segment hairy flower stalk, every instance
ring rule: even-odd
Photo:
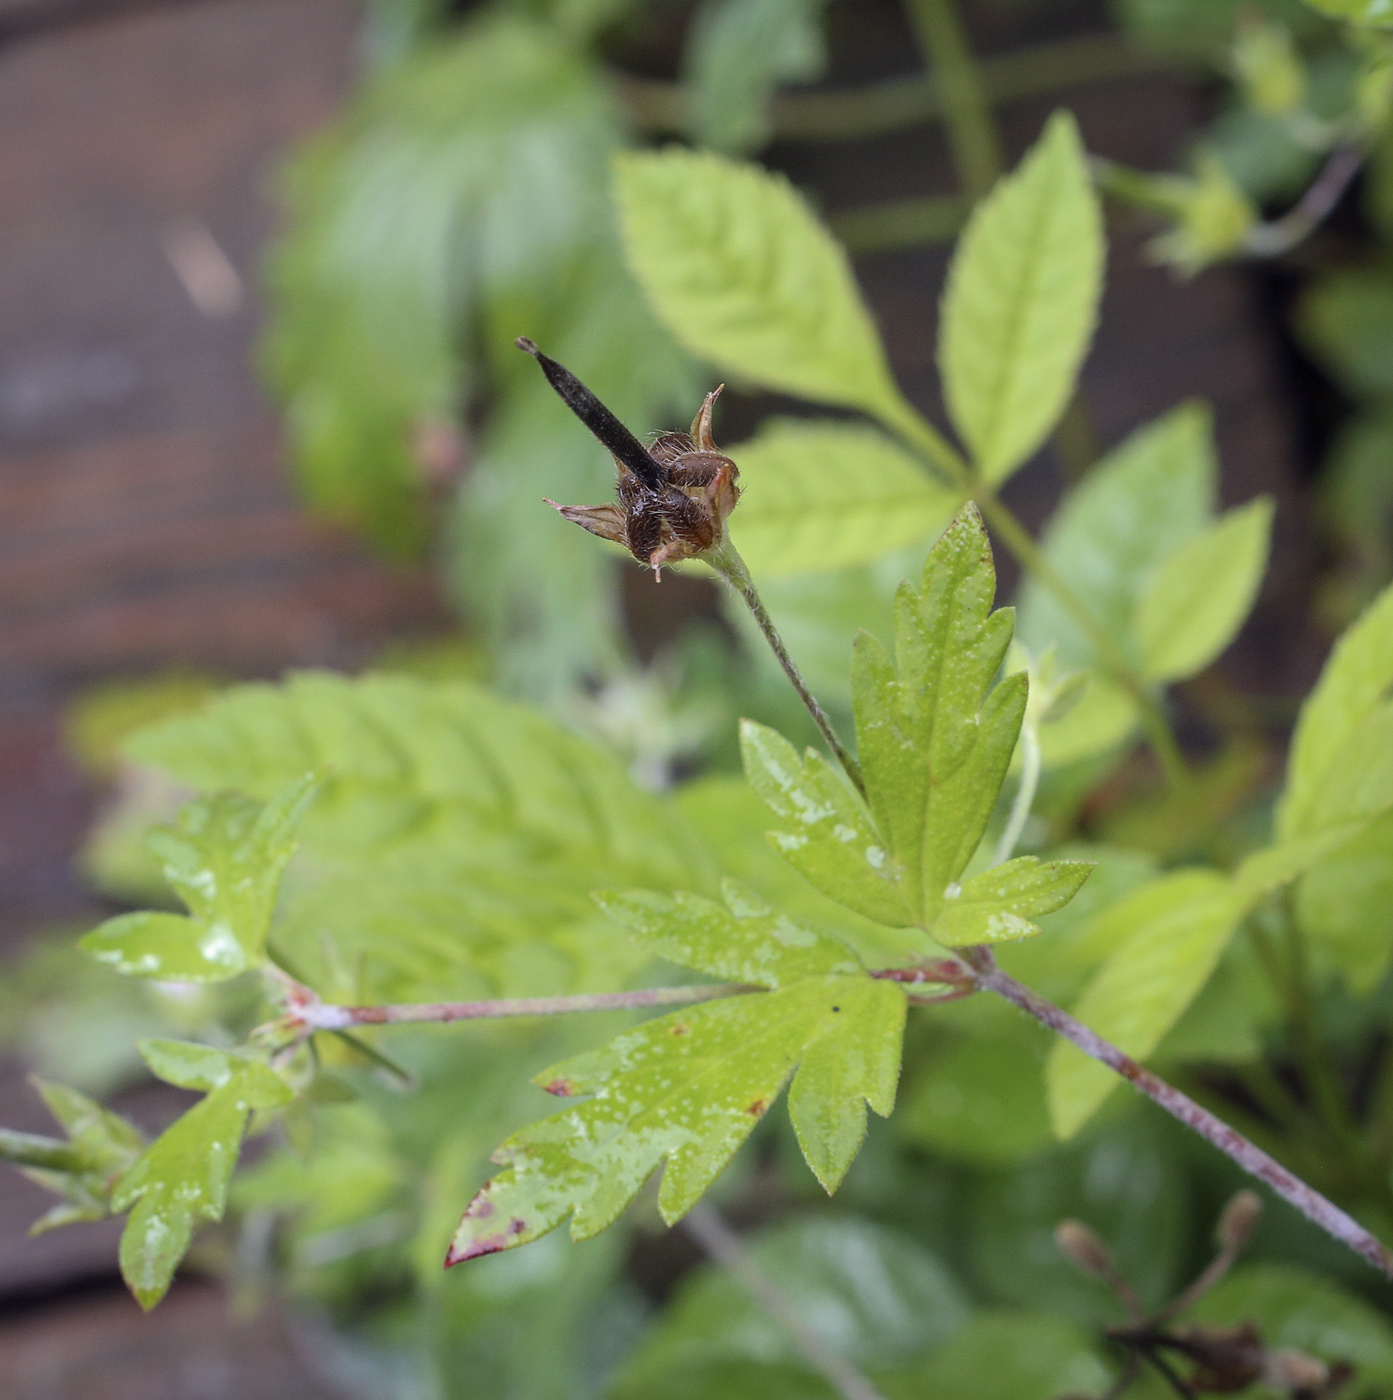
[[[589,506],[563,505],[547,500],[560,514],[593,534],[624,546],[660,580],[662,565],[696,557],[717,572],[748,607],[761,632],[834,755],[864,797],[864,787],[858,767],[800,673],[758,595],[746,565],[726,533],[726,522],[739,497],[737,464],[717,451],[712,435],[712,410],[723,385],[707,395],[688,433],[663,433],[647,449],[580,380],[523,336],[515,344],[536,359],[558,395],[611,454],[618,468],[617,503]]]

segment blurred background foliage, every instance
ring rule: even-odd
[[[522,331],[574,369],[640,434],[688,420],[711,375],[653,314],[625,263],[609,182],[614,153],[665,138],[754,158],[774,140],[920,123],[953,80],[941,63],[849,98],[814,86],[827,64],[823,0],[506,0],[487,6],[377,0],[366,10],[360,89],[338,121],[297,153],[281,175],[286,225],[268,263],[264,374],[283,411],[291,468],[309,510],[355,529],[390,560],[430,559],[458,615],[457,637],[383,655],[382,676],[475,679],[537,705],[619,758],[644,789],[678,791],[661,818],[671,868],[721,867],[830,917],[762,844],[765,816],[733,779],[737,715],[806,735],[806,719],[738,615],[687,576],[670,621],[637,640],[625,620],[623,563],[539,503],[607,500],[614,470],[511,342]],[[343,1045],[316,1107],[237,1180],[235,1220],[202,1240],[199,1258],[249,1304],[293,1298],[318,1366],[348,1392],[377,1400],[812,1397],[830,1393],[779,1328],[683,1234],[662,1232],[650,1200],[623,1227],[580,1247],[560,1237],[442,1274],[441,1247],[496,1142],[535,1113],[525,1075],[601,1036],[593,1023],[403,1032],[389,1041],[396,1070]],[[1119,1097],[1073,1142],[1053,1141],[1042,1080],[1050,1039],[1003,1006],[973,1003],[918,1014],[897,1119],[878,1123],[835,1204],[820,1196],[782,1120],[770,1116],[716,1193],[764,1271],[887,1396],[1023,1400],[1104,1391],[1116,1359],[1099,1338],[1119,1303],[1058,1253],[1051,1232],[1064,1216],[1087,1219],[1150,1307],[1173,1295],[1206,1260],[1212,1218],[1237,1183],[1233,1169],[1142,1103]],[[1313,407],[1322,562],[1315,614],[1333,636],[1393,577],[1393,141],[1380,36],[1342,23],[1357,6],[1294,0],[1116,0],[1111,34],[987,64],[987,89],[1046,94],[1083,65],[1173,69],[1206,82],[1214,116],[1174,171],[1097,170],[1115,220],[1153,230],[1152,255],[1189,277],[1226,258],[1264,258],[1297,345],[1326,378]],[[1300,885],[1295,917],[1315,966],[1299,984],[1264,960],[1275,934],[1240,938],[1153,1058],[1384,1234],[1393,1237],[1393,1088],[1389,1044],[1393,822],[1386,818]],[[1204,707],[1196,785],[1165,796],[1138,748],[1135,705],[1099,675],[1043,732],[1045,783],[1022,847],[1083,853],[1101,864],[1082,896],[1002,961],[1048,996],[1069,1002],[1107,951],[1106,911],[1183,860],[1230,865],[1255,845],[1271,804],[1272,755],[1292,717],[1231,693]],[[289,901],[286,949],[347,996],[513,994],[619,985],[632,956],[585,902],[594,853],[561,853],[530,909],[486,911],[489,850],[440,876],[441,851],[487,835],[448,827],[399,852],[387,892],[352,879],[357,827],[317,814],[306,847],[320,874]],[[731,447],[752,493],[734,528],[793,652],[832,711],[847,713],[846,650],[857,627],[884,632],[896,583],[915,571],[945,514],[883,463],[884,530],[853,559],[789,545],[771,501],[800,482],[799,420],[753,421],[769,402],[750,398],[734,414],[755,436]],[[1148,569],[1214,518],[1218,471],[1205,408],[1189,404],[1094,463],[1060,445],[1067,476],[1081,478],[1043,533],[1045,554],[1127,634]],[[0,980],[0,1027],[39,1073],[103,1096],[136,1081],[135,1035],[178,1032],[229,1044],[252,1012],[231,989],[124,982],[73,954],[63,931]],[[1385,1288],[1284,1210],[1271,1211],[1246,1262],[1201,1305],[1209,1322],[1261,1321],[1266,1336],[1358,1370],[1344,1397],[1393,1394],[1393,1334]],[[142,837],[189,793],[129,736],[205,705],[226,678],[180,674],[93,690],[72,709],[71,746],[110,798],[83,856],[93,882],[115,901],[170,900]],[[866,207],[835,222],[853,250],[948,241],[968,206],[951,196]],[[1019,596],[1021,641],[1070,670],[1098,659],[1035,582]],[[1356,153],[1332,219],[1284,247],[1284,219],[1345,151]],[[318,932],[357,921],[396,950],[372,966]],[[1329,1119],[1305,1056],[1316,1041],[1335,1065],[1349,1102]],[[652,76],[662,46],[679,49],[675,80]],[[460,880],[482,890],[479,908],[457,908]]]

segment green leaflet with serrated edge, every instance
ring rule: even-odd
[[[446,1259],[452,1264],[535,1240],[570,1216],[572,1237],[586,1240],[612,1224],[659,1164],[665,1161],[658,1208],[669,1224],[682,1217],[703,1195],[796,1070],[789,1108],[811,1164],[829,1191],[840,1181],[864,1135],[865,1105],[886,1116],[893,1106],[906,1001],[901,987],[862,975],[803,978],[777,990],[711,1002],[651,1021],[605,1047],[554,1066],[536,1080],[557,1095],[591,1095],[586,1101],[514,1134],[494,1155],[503,1168],[470,1203]]]
[[[1019,939],[1040,932],[1032,920],[1061,908],[1076,894],[1094,868],[1090,861],[1041,861],[1034,857],[1019,857],[974,876],[951,891],[932,930],[937,941],[948,946],[966,946]]]
[[[35,1078],[31,1080],[50,1112],[66,1131],[67,1140],[0,1129],[0,1160],[11,1162],[42,1187],[64,1198],[31,1226],[29,1234],[36,1235],[67,1224],[104,1219],[111,1211],[113,1189],[146,1145],[144,1138],[133,1125],[71,1087]]]
[[[784,821],[784,828],[769,834],[772,842],[789,863],[818,890],[868,918],[896,927],[915,922],[899,884],[899,873],[872,818],[843,774],[813,749],[800,757],[792,745],[774,730],[745,719],[740,730],[742,755],[748,781],[778,819]]]
[[[267,934],[285,867],[297,848],[296,830],[320,783],[311,773],[282,789],[264,805],[228,791],[186,804],[175,827],[155,829],[147,842],[162,862],[165,877],[191,911],[189,917],[159,912],[131,913],[109,920],[80,940],[81,949],[124,974],[171,980],[217,982],[239,975],[263,961]]]
[[[162,1040],[141,1042],[140,1049],[154,1073],[184,1087],[205,1088],[206,1096],[160,1135],[121,1179],[111,1201],[115,1210],[131,1210],[120,1244],[120,1263],[124,1279],[143,1308],[150,1309],[164,1296],[199,1220],[219,1220],[225,1208],[228,1186],[250,1112],[283,1106],[294,1098],[291,1088],[266,1065],[199,1045]]]
[[[931,930],[950,885],[957,881],[980,841],[1014,750],[1026,699],[1026,676],[1011,676],[989,691],[1011,639],[1013,615],[1009,609],[992,612],[996,581],[989,543],[976,506],[968,505],[945,532],[928,557],[919,590],[903,584],[896,601],[894,662],[879,642],[863,633],[853,652],[853,689],[859,754],[876,828],[884,835],[912,922]]]
[[[678,340],[731,375],[810,399],[857,408],[896,421],[906,413],[874,325],[862,300],[845,253],[783,176],[711,154],[674,148],[657,153],[628,153],[615,158],[615,195],[629,263],[658,315]]]
[[[667,896],[647,891],[599,892],[594,897],[603,910],[644,948],[683,966],[732,981],[772,988],[809,976],[856,973],[861,967],[854,953],[845,945],[824,934],[806,930],[751,891],[730,880],[724,881],[725,906],[686,891]]]
[[[953,423],[969,448],[978,472],[989,484],[1002,481],[1038,448],[1065,408],[1093,334],[1102,287],[1104,255],[1103,219],[1075,122],[1068,113],[1058,111],[1018,169],[1003,180],[975,210],[955,253],[944,296],[939,356],[945,396]]]

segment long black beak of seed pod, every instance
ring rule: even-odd
[[[571,410],[600,442],[646,486],[654,490],[660,490],[665,482],[662,471],[641,443],[609,409],[578,379],[560,364],[546,355],[527,337],[517,337],[516,346],[536,359],[548,381]]]

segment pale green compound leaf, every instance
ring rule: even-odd
[[[131,1210],[120,1244],[121,1273],[142,1308],[152,1309],[166,1293],[199,1220],[220,1220],[225,1208],[228,1187],[248,1117],[252,1110],[277,1108],[291,1101],[293,1093],[283,1080],[264,1065],[200,1046],[158,1040],[141,1044],[142,1051],[156,1074],[173,1076],[172,1082],[208,1090],[206,1096],[160,1135],[122,1177],[111,1202],[115,1210]]]
[[[959,496],[936,483],[915,460],[881,433],[859,425],[776,418],[753,439],[730,450],[741,472],[742,499],[731,521],[732,537],[756,577],[827,571],[873,562],[891,551],[934,539],[960,504]]]
[[[731,153],[741,153],[759,148],[769,137],[768,103],[780,82],[808,81],[819,76],[826,64],[826,51],[819,25],[825,0],[710,0],[698,10],[684,58],[692,130],[700,145]]]
[[[1092,863],[1076,861],[1042,861],[1030,856],[1019,857],[974,876],[950,894],[931,930],[935,939],[946,946],[955,947],[1014,940],[1035,935],[1041,931],[1032,919],[1056,911],[1071,900],[1094,869]]]
[[[667,804],[636,787],[620,760],[559,726],[541,713],[464,682],[372,674],[359,679],[303,672],[277,684],[233,688],[200,713],[144,730],[130,742],[132,755],[198,789],[235,785],[254,799],[271,796],[305,770],[323,770],[329,777],[302,830],[303,856],[277,910],[276,942],[324,993],[386,1001],[536,994],[610,988],[635,970],[637,956],[630,943],[599,914],[589,896],[596,885],[710,889],[715,879],[693,868],[688,832]]]
[[[1229,511],[1200,533],[1180,544],[1161,561],[1141,596],[1136,617],[1137,641],[1144,678],[1160,682],[1181,680],[1197,674],[1228,646],[1251,610],[1267,565],[1274,503],[1270,497],[1260,497],[1246,505]]]
[[[811,748],[803,757],[776,731],[747,720],[741,724],[741,749],[747,779],[774,815],[792,828],[770,833],[770,839],[787,861],[819,891],[867,918],[896,927],[914,922],[885,842],[867,810],[842,773]]]
[[[192,918],[155,912],[129,914],[110,919],[80,941],[81,949],[126,975],[198,982],[217,982],[239,975],[263,961],[266,939],[284,870],[297,847],[297,829],[320,784],[314,774],[305,774],[262,804],[228,791],[184,805],[175,828],[155,828],[146,842],[162,863],[164,876],[190,910]]]
[[[867,976],[806,977],[779,990],[711,1002],[648,1022],[604,1048],[552,1067],[536,1079],[555,1094],[591,1095],[585,1102],[516,1133],[494,1155],[504,1169],[470,1202],[446,1261],[452,1264],[533,1241],[570,1217],[572,1238],[588,1239],[612,1224],[660,1163],[666,1161],[657,1203],[664,1220],[675,1223],[701,1198],[793,1074],[800,1110],[796,1123],[828,1190],[840,1181],[864,1134],[866,1103],[883,1116],[893,1107],[906,1002],[902,988]],[[842,1054],[848,1062],[829,1072],[831,1062]]]
[[[1207,983],[1232,934],[1250,907],[1250,900],[1217,872],[1197,871],[1174,872],[1145,887],[1099,918],[1108,923],[1110,937],[1125,930],[1126,936],[1085,989],[1071,1011],[1080,1021],[1136,1059],[1146,1059]],[[1062,1039],[1052,1051],[1046,1073],[1052,1120],[1060,1138],[1071,1137],[1093,1114],[1121,1080],[1112,1070],[1088,1057]]]
[[[1393,772],[1389,772],[1390,691],[1393,687],[1393,589],[1387,587],[1336,644],[1316,686],[1302,708],[1291,746],[1286,787],[1278,809],[1278,835],[1286,839],[1301,836],[1359,814],[1375,815],[1393,796]],[[1351,792],[1351,785],[1364,790]]]
[[[945,292],[939,357],[948,409],[981,477],[993,484],[1004,480],[1038,448],[1064,411],[1093,335],[1101,296],[1105,250],[1101,211],[1073,117],[1059,111],[1016,172],[1004,179],[973,213],[955,254]]]
[[[861,966],[850,948],[830,937],[801,927],[751,891],[727,879],[725,886],[726,907],[694,894],[682,892],[669,896],[647,891],[599,892],[594,896],[600,907],[644,948],[682,966],[741,983],[772,988],[809,976],[855,973]]]
[[[1011,676],[989,691],[1012,637],[1013,612],[1007,609],[991,612],[996,580],[989,543],[976,507],[968,504],[930,552],[919,591],[904,583],[897,595],[894,663],[879,641],[863,633],[853,650],[853,686],[858,748],[872,813],[890,854],[889,873],[900,883],[910,922],[931,930],[951,884],[958,880],[981,840],[1016,744],[1026,701],[1026,676]]]
[[[18,1167],[37,1184],[64,1198],[30,1226],[31,1236],[68,1224],[102,1219],[111,1213],[112,1190],[143,1149],[146,1141],[133,1125],[72,1088],[34,1078],[32,1082],[50,1111],[67,1133],[66,1140],[0,1129],[0,1159]]]
[[[616,157],[616,197],[630,265],[663,323],[681,343],[733,376],[812,400],[856,408],[896,422],[908,412],[891,376],[883,347],[856,285],[845,253],[783,177],[711,154],[671,148],[656,154],[624,154]]]
[[[1041,544],[1049,563],[1088,605],[1099,626],[1130,658],[1134,644],[1134,617],[1138,600],[1152,570],[1168,554],[1204,527],[1213,513],[1218,469],[1211,414],[1205,405],[1192,401],[1139,429],[1109,452],[1068,496],[1047,525]],[[1022,589],[1017,634],[1037,657],[1056,645],[1059,663],[1067,668],[1096,667],[1098,660],[1092,642],[1052,593],[1031,575]]]

